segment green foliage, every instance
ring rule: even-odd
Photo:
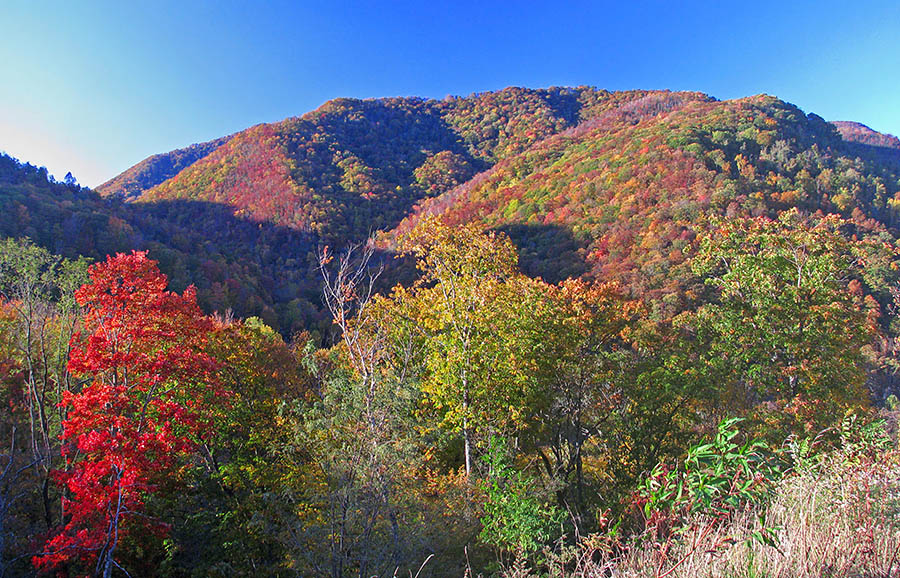
[[[509,461],[507,448],[500,438],[493,437],[491,441],[489,450],[482,459],[488,468],[488,475],[484,482],[486,497],[482,527],[479,537],[481,541],[516,557],[528,557],[554,538],[553,533],[559,526],[563,513],[554,506],[543,503],[537,494],[535,484],[527,479],[524,473],[513,468]]]
[[[893,448],[894,442],[888,434],[885,420],[881,419],[871,420],[860,419],[860,415],[852,414],[841,421],[839,431],[841,453],[848,464],[858,464],[862,462],[870,462],[877,459],[881,455]]]
[[[881,254],[881,259],[894,260],[893,252],[881,244],[850,240],[839,231],[847,223],[834,216],[810,222],[793,209],[782,214],[776,222],[764,219],[714,221],[715,229],[701,237],[698,254],[692,261],[693,270],[717,290],[718,298],[700,308],[695,321],[700,338],[709,341],[711,363],[718,366],[723,382],[731,388],[739,407],[753,407],[762,402],[779,402],[797,419],[799,426],[814,431],[826,427],[834,414],[863,401],[862,388],[867,364],[863,349],[872,339],[879,310],[875,300],[862,294],[860,282],[866,273],[867,254]]]
[[[475,172],[471,162],[465,156],[449,151],[442,151],[430,157],[414,170],[414,174],[417,184],[430,195],[448,191],[469,179]]]
[[[737,426],[743,419],[731,418],[719,422],[713,442],[692,446],[679,466],[673,469],[661,463],[653,470],[640,492],[644,515],[650,524],[657,524],[662,517],[677,516],[672,527],[678,532],[678,520],[683,521],[694,515],[701,515],[719,519],[727,518],[746,506],[763,502],[769,495],[773,486],[782,475],[781,468],[765,442],[758,440],[739,441],[740,432]]]
[[[67,371],[71,339],[78,326],[79,309],[74,298],[75,291],[87,277],[87,263],[83,259],[69,260],[53,254],[27,240],[3,239],[0,243],[0,398],[5,408],[0,414],[0,437],[3,441],[0,457],[0,572],[25,573],[15,562],[27,560],[29,550],[39,534],[46,532],[62,521],[59,505],[60,493],[50,481],[55,471],[64,466],[59,437],[67,412],[60,404],[67,392],[76,391],[82,384]]]
[[[711,535],[731,522],[741,513],[764,505],[783,476],[783,466],[764,442],[757,440],[738,441],[740,433],[736,426],[743,420],[731,417],[719,423],[715,437],[712,442],[692,446],[678,466],[674,468],[659,464],[640,488],[636,502],[644,514],[649,542],[658,550],[659,564],[656,573],[657,578],[668,575],[685,562],[701,544],[710,552],[726,548],[734,542],[734,538],[720,533],[711,545],[705,543]],[[760,515],[758,528],[751,533],[749,539],[775,547],[775,528],[768,527]],[[670,560],[672,549],[683,541],[687,543],[687,553]]]
[[[87,280],[87,259],[69,260],[53,254],[41,247],[37,246],[29,239],[16,239],[8,238],[0,242],[0,296],[8,300],[21,301],[23,306],[33,308],[46,303],[57,303],[64,312],[71,312],[76,306],[73,292]]]

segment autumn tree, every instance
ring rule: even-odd
[[[83,330],[74,337],[68,368],[75,374],[90,380],[81,391],[64,394],[63,403],[68,412],[62,432],[66,469],[57,474],[67,493],[63,502],[65,523],[47,543],[44,552],[33,559],[40,570],[80,571],[108,578],[119,565],[122,546],[129,537],[143,540],[166,529],[147,513],[147,503],[164,483],[172,483],[179,460],[193,450],[210,428],[213,408],[221,407],[227,397],[215,378],[216,363],[202,350],[212,325],[197,306],[194,288],[190,287],[181,295],[166,290],[167,280],[143,251],[113,256],[89,268],[90,281],[75,293],[78,304],[84,309]]]
[[[315,483],[308,474],[310,469],[308,448],[294,436],[292,415],[287,408],[306,403],[314,390],[312,377],[291,345],[258,318],[240,320],[217,316],[205,350],[218,362],[217,376],[221,384],[230,394],[227,411],[216,412],[211,435],[204,435],[196,445],[198,466],[191,469],[184,490],[160,497],[160,510],[182,514],[173,518],[163,570],[170,575],[251,574],[256,576],[281,575],[287,558],[278,537],[266,525],[274,494],[287,501],[286,493],[296,488],[299,492]],[[305,334],[296,337],[299,348],[307,343]]]
[[[60,465],[58,437],[66,409],[58,406],[65,392],[73,388],[72,380],[67,368],[69,341],[75,329],[79,310],[74,300],[74,291],[86,278],[87,264],[82,260],[73,261],[59,257],[27,240],[6,239],[0,243],[0,295],[14,314],[12,323],[7,329],[12,349],[9,360],[21,364],[24,383],[23,404],[28,416],[27,446],[37,486],[33,494],[39,498],[45,532],[59,520],[58,504],[50,487],[50,472]]]
[[[531,411],[539,404],[536,357],[540,349],[539,334],[532,325],[537,319],[529,314],[541,297],[541,284],[518,273],[516,249],[505,234],[485,233],[473,225],[451,227],[431,217],[410,233],[403,242],[402,248],[415,256],[423,276],[410,288],[396,287],[390,298],[395,306],[394,315],[409,322],[409,328],[418,336],[424,368],[421,387],[427,400],[446,426],[462,435],[466,474],[471,474],[474,437],[476,433],[511,433],[522,427]]]
[[[773,220],[764,218],[715,222],[715,228],[700,238],[700,250],[692,266],[719,294],[714,302],[699,308],[696,321],[699,338],[710,342],[710,360],[719,364],[727,381],[734,389],[729,394],[750,408],[762,402],[773,402],[797,411],[802,424],[822,426],[835,410],[858,404],[864,401],[865,357],[862,349],[874,338],[879,310],[878,303],[863,290],[871,273],[866,272],[868,259],[891,257],[887,247],[850,238],[840,230],[848,225],[834,215],[815,220],[806,218],[794,209]]]
[[[531,428],[536,451],[544,470],[556,491],[558,506],[564,511],[568,511],[581,532],[591,495],[592,486],[585,471],[585,461],[589,458],[590,445],[602,446],[610,441],[607,432],[618,426],[618,413],[626,403],[623,373],[630,350],[623,335],[634,322],[640,310],[639,303],[625,299],[619,286],[570,279],[557,285],[542,284],[542,298],[530,312],[539,321],[535,326],[539,333],[541,348],[537,366],[549,401],[535,413],[535,425]]]
[[[628,495],[658,461],[679,456],[709,420],[710,413],[718,410],[720,385],[708,357],[708,344],[698,339],[694,331],[681,316],[670,320],[657,320],[640,315],[625,337],[628,349],[617,368],[615,393],[619,396],[605,429],[606,436],[602,441],[600,456],[603,467],[603,482],[599,487],[599,492],[614,499],[606,502],[615,509],[623,504],[615,502]]]
[[[370,442],[375,443],[378,435],[380,416],[375,406],[376,391],[380,384],[379,371],[387,355],[384,332],[379,326],[380,316],[370,314],[375,294],[375,284],[384,267],[372,263],[375,247],[373,239],[364,244],[350,246],[336,258],[326,245],[319,254],[320,271],[324,280],[323,287],[324,301],[340,334],[342,350],[351,368],[359,378],[365,401],[364,418],[368,426]]]
[[[79,386],[67,370],[69,342],[78,320],[78,309],[72,294],[86,276],[87,265],[83,260],[73,261],[57,256],[25,239],[6,239],[0,242],[0,396],[4,409],[0,414],[0,438],[4,449],[0,455],[0,572],[25,573],[36,540],[61,521],[60,495],[51,478],[51,472],[62,465],[59,436],[66,409],[58,406],[63,392]]]

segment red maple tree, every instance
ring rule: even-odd
[[[55,476],[66,489],[63,505],[66,523],[47,543],[43,553],[33,559],[38,570],[84,573],[107,577],[118,564],[115,556],[124,536],[137,530],[165,533],[165,526],[144,513],[145,500],[172,474],[180,459],[192,451],[196,440],[209,429],[215,411],[227,397],[215,379],[216,362],[203,351],[213,323],[198,307],[193,286],[180,295],[167,290],[167,279],[144,251],[112,256],[89,268],[90,282],[78,290],[75,298],[84,309],[83,330],[73,338],[69,366],[73,373],[91,380],[80,392],[66,396],[62,403],[68,410],[62,433],[67,468]]]

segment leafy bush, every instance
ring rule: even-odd
[[[479,537],[481,541],[498,549],[502,557],[504,553],[511,553],[514,558],[524,558],[533,553],[551,539],[553,528],[561,521],[561,512],[554,506],[543,503],[536,495],[534,485],[522,472],[515,469],[508,463],[505,443],[499,438],[493,438],[490,451],[482,458],[490,472],[484,483],[487,498],[484,508],[484,515],[481,520],[483,527]]]
[[[780,461],[764,442],[752,439],[740,444],[738,425],[743,419],[729,418],[720,422],[713,442],[691,446],[681,465],[675,468],[661,463],[655,468],[638,493],[637,503],[641,506],[647,529],[646,536],[660,553],[657,576],[666,576],[683,563],[704,541],[713,532],[749,508],[764,504],[783,473]],[[774,530],[762,524],[749,538],[774,546]],[[669,554],[674,544],[690,536],[690,545],[685,554],[671,562]],[[717,549],[734,542],[734,538],[722,534],[712,548]]]

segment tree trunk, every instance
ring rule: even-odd
[[[470,433],[467,424],[467,418],[463,418],[463,429],[464,447],[465,467],[466,475],[468,478],[471,474],[471,448]]]
[[[466,381],[466,377],[464,375],[463,382],[463,418],[462,423],[463,427],[464,449],[465,467],[467,479],[471,474],[472,467],[471,460],[471,434],[468,425],[468,411],[470,403],[469,393]]]

